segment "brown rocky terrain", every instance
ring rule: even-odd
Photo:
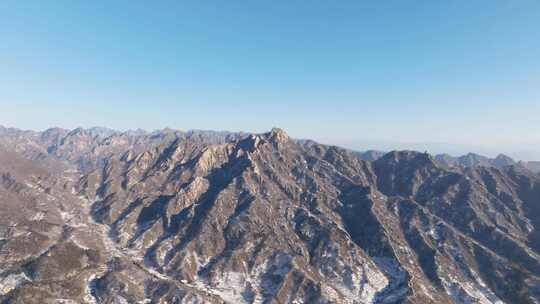
[[[520,165],[490,166],[446,166],[428,154],[409,151],[393,151],[366,161],[358,154],[340,148],[291,139],[283,130],[276,129],[264,134],[244,134],[196,131],[119,132],[105,129],[50,130],[37,132],[0,128],[0,302],[5,303],[540,303],[540,176]]]

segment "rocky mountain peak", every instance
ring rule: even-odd
[[[504,154],[499,154],[493,161],[493,165],[496,167],[503,167],[513,165],[517,163],[510,157]]]
[[[267,137],[272,141],[278,143],[284,143],[288,141],[289,140],[289,136],[288,135],[283,129],[277,128],[272,128],[270,132],[268,134],[267,132]]]
[[[414,162],[419,165],[427,165],[425,164],[435,165],[434,159],[431,155],[427,153],[423,153],[415,151],[392,151],[387,153],[378,159],[381,163],[407,163]]]

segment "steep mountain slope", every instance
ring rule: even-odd
[[[0,167],[6,177],[0,189],[2,209],[0,216],[0,300],[10,303],[42,303],[62,299],[67,303],[392,303],[539,303],[540,296],[540,177],[520,167],[446,167],[427,154],[408,151],[393,151],[373,161],[362,160],[357,154],[339,148],[292,140],[280,128],[264,134],[188,134],[168,131],[152,134],[107,134],[102,138],[87,130],[48,132],[53,134],[30,135],[37,151],[46,147],[41,158],[52,164],[37,166],[34,153],[6,152],[18,167]]]

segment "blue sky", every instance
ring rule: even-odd
[[[450,150],[459,153],[470,150],[493,154],[500,151],[522,159],[540,158],[540,2],[535,0],[508,1],[207,1],[26,1],[0,1],[0,124],[31,129],[43,129],[51,126],[72,127],[106,126],[119,129],[144,128],[208,129],[261,132],[277,125],[293,136],[356,148],[415,148],[433,151]]]

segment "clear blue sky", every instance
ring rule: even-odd
[[[282,127],[295,137],[310,138],[355,148],[391,146],[402,148],[414,143],[438,143],[505,151],[522,158],[540,157],[540,76],[540,0],[510,1],[321,1],[311,0],[293,1],[18,1],[0,1],[0,125],[41,130],[50,126],[73,127],[98,125],[121,129],[135,128],[154,129],[161,128],[263,131],[275,126]],[[425,144],[428,149],[435,148],[435,144]]]

